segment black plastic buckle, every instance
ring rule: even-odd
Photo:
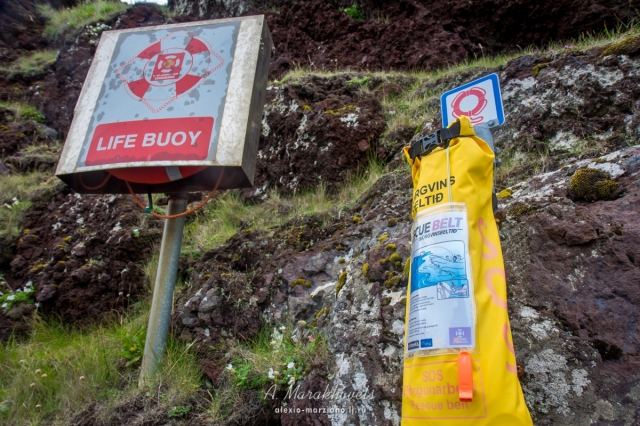
[[[412,160],[418,157],[424,156],[432,152],[435,148],[439,147],[446,148],[451,140],[452,139],[460,136],[460,125],[457,121],[451,128],[438,129],[435,133],[428,135],[411,145],[409,152]]]
[[[431,152],[431,151],[442,144],[441,135],[441,130],[437,130],[434,134],[428,135],[420,141],[421,143],[421,150],[420,155],[425,155]]]
[[[436,148],[442,146],[446,142],[442,140],[441,135],[441,130],[438,130],[434,133],[426,136],[421,139],[412,145],[410,150],[410,154],[412,159],[426,155],[433,151]]]

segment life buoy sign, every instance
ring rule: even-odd
[[[124,62],[115,72],[130,97],[146,106],[153,114],[157,114],[183,95],[189,94],[203,83],[207,77],[224,65],[225,61],[210,45],[207,41],[182,28],[170,33],[141,50],[137,55]],[[85,163],[89,166],[123,163],[150,163],[155,161],[206,160],[214,123],[213,117],[194,117],[164,118],[114,122],[97,125],[92,137]],[[204,169],[198,166],[186,167],[180,166],[158,167],[113,168],[110,173],[116,177],[135,183],[163,183],[188,177]]]
[[[186,30],[178,30],[170,33],[158,41],[148,46],[118,68],[116,74],[125,85],[127,92],[131,97],[147,106],[152,113],[157,113],[165,108],[175,100],[196,88],[211,74],[224,65],[225,61],[209,44],[205,39],[198,37]]]
[[[490,127],[503,124],[505,120],[498,75],[494,74],[490,74],[450,90],[442,94],[440,99],[441,103],[442,119],[443,127],[448,127],[450,123],[454,122],[460,117],[464,116],[468,117],[473,125],[487,123]]]
[[[452,103],[453,115],[456,119],[463,115],[469,117],[472,124],[478,124],[484,121],[484,117],[481,114],[488,104],[486,97],[486,90],[480,87],[473,87],[473,88],[460,92],[454,99]],[[463,106],[463,102],[466,104]]]

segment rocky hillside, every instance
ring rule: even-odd
[[[640,181],[640,35],[632,24],[599,38],[579,34],[628,24],[638,16],[634,1],[591,1],[587,8],[573,1],[460,3],[424,1],[342,3],[325,1],[269,2],[175,0],[170,14],[153,5],[119,6],[98,20],[48,36],[46,12],[29,2],[0,2],[0,12],[7,23],[0,32],[0,201],[2,205],[1,283],[0,336],[7,352],[20,342],[27,345],[40,321],[85,327],[133,315],[144,301],[163,222],[144,216],[129,196],[79,196],[51,177],[101,31],[264,12],[276,45],[264,113],[255,189],[221,194],[188,223],[172,322],[172,336],[193,359],[200,378],[189,396],[166,403],[167,388],[127,393],[127,377],[136,375],[135,338],[123,337],[128,361],[117,364],[119,379],[69,412],[36,410],[37,397],[11,395],[12,382],[0,373],[0,420],[14,425],[20,414],[13,401],[25,398],[39,424],[161,424],[399,425],[401,413],[403,340],[410,233],[411,180],[399,152],[409,142],[440,127],[439,96],[445,90],[492,72],[499,75],[507,120],[494,134],[503,164],[495,172],[512,331],[524,395],[536,425],[634,425],[640,423],[640,262]],[[291,380],[304,392],[331,389],[370,393],[371,399],[291,400],[284,391]],[[346,409],[340,414],[293,414],[274,411],[286,399],[290,408]],[[54,52],[27,66],[18,61],[47,50]],[[232,231],[222,231],[215,221],[232,223]],[[540,48],[517,52],[532,43]],[[265,397],[273,383],[280,389]],[[549,45],[551,40],[575,40]]]

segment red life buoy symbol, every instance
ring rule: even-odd
[[[116,74],[122,83],[129,96],[145,105],[152,114],[157,114],[178,98],[189,93],[205,82],[206,78],[224,65],[225,61],[211,46],[206,39],[199,37],[188,31],[180,29],[170,33],[148,46],[124,63],[116,70]],[[160,184],[186,178],[204,170],[204,166],[153,166],[147,167],[120,168],[109,170],[109,174],[128,182],[154,184]]]
[[[451,106],[453,110],[452,114],[455,119],[462,115],[468,116],[472,124],[477,124],[483,121],[484,117],[477,114],[482,112],[488,103],[485,90],[479,87],[473,87],[473,88],[466,90],[460,92],[454,99]],[[477,98],[477,105],[468,111],[463,111],[460,106],[461,102],[469,96],[473,96]]]
[[[206,78],[224,65],[225,61],[210,45],[208,41],[185,30],[176,30],[148,46],[120,66],[116,71],[117,77],[122,81],[129,96],[147,106],[153,114],[158,113],[178,98],[188,93],[203,83]]]

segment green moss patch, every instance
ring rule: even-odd
[[[536,210],[532,207],[522,203],[518,203],[510,207],[507,213],[512,219],[517,219],[524,215],[530,215],[534,214]]]
[[[620,191],[620,184],[610,179],[609,173],[594,169],[584,168],[576,171],[570,181],[568,188],[568,196],[573,200],[595,201],[600,200],[610,200],[616,198]]]
[[[602,57],[610,55],[619,55],[623,54],[628,55],[636,53],[640,50],[640,35],[635,35],[630,37],[625,38],[617,42],[605,46],[601,54]]]

